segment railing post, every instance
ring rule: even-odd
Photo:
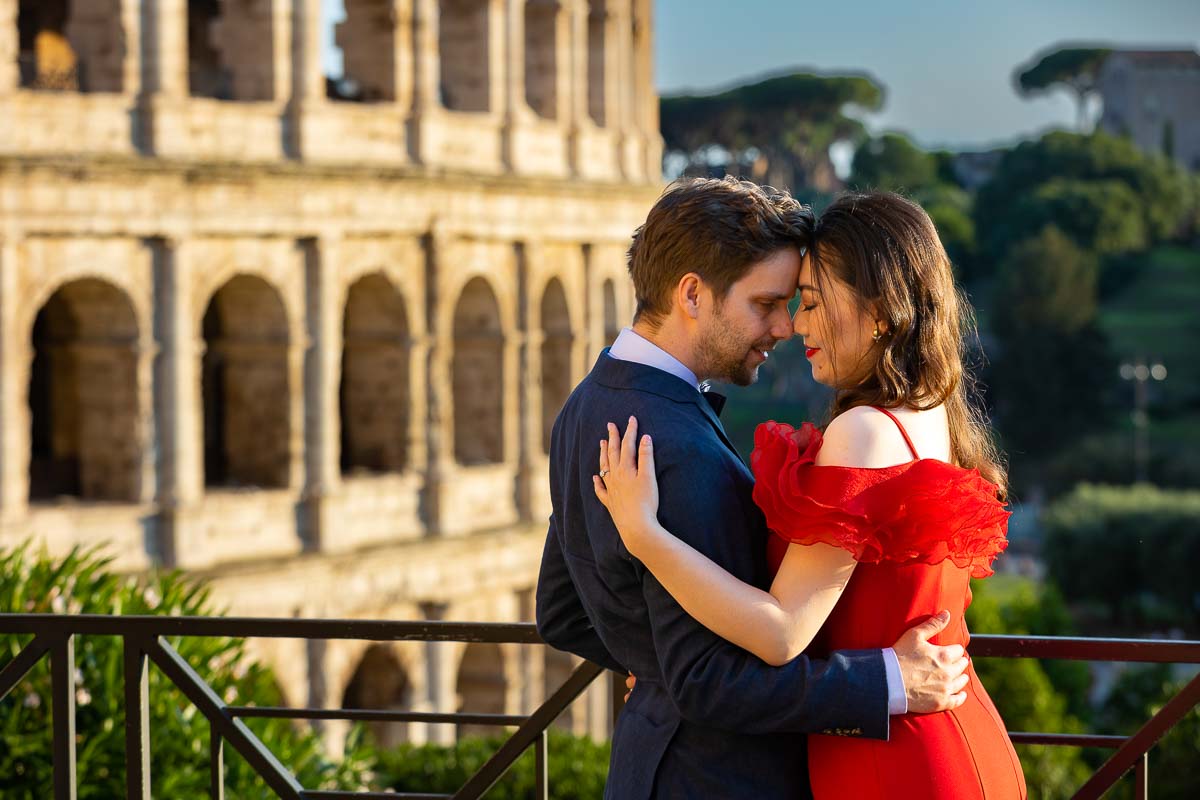
[[[1148,778],[1149,767],[1148,762],[1149,754],[1144,752],[1135,767],[1135,800],[1147,800],[1149,795]]]
[[[75,705],[75,674],[74,637],[68,633],[54,646],[51,655],[53,738],[53,779],[55,800],[76,800]]]
[[[537,800],[549,800],[548,781],[548,732],[543,728],[535,746],[535,796]]]
[[[125,635],[122,640],[124,651],[125,736],[127,788],[127,800],[150,800],[148,671],[147,657],[138,638],[132,635]]]
[[[210,721],[210,790],[211,800],[224,800],[224,768],[223,759],[224,741],[215,727]]]

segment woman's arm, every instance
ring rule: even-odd
[[[688,614],[718,635],[777,667],[793,659],[808,646],[840,597],[857,563],[847,551],[828,545],[790,545],[769,593],[744,583],[662,527],[657,521],[658,495],[651,438],[643,436],[637,448],[637,419],[631,418],[622,443],[615,425],[609,425],[609,440],[601,443],[600,466],[605,478],[594,477],[596,494],[611,514],[628,551],[646,566]]]

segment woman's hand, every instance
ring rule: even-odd
[[[608,439],[600,443],[600,474],[592,477],[596,495],[611,515],[624,544],[631,554],[637,556],[641,547],[658,527],[657,512],[659,501],[652,442],[650,436],[642,436],[639,445],[637,435],[638,424],[635,417],[630,417],[624,439],[620,438],[615,424],[608,422]]]
[[[636,683],[636,678],[631,672],[626,679],[625,684],[628,690],[624,696],[624,702],[628,703]]]

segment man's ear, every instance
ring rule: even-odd
[[[682,277],[677,285],[675,296],[676,303],[690,319],[698,319],[700,309],[702,292],[704,288],[703,281],[697,273],[688,273]]]

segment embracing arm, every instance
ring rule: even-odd
[[[641,437],[640,451],[634,460],[637,422],[632,420],[622,443],[611,426],[609,441],[602,445],[602,458],[609,466],[608,487],[597,481],[596,492],[612,514],[627,548],[693,618],[715,633],[775,666],[786,664],[807,648],[842,594],[856,564],[850,552],[824,543],[810,546],[790,545],[769,593],[741,581],[693,547],[664,529],[656,518],[657,503],[653,448],[650,437]]]
[[[790,545],[769,593],[741,581],[682,540],[660,528],[636,539],[639,543],[628,548],[692,617],[717,635],[754,654],[773,667],[788,663],[807,648],[839,599],[855,566],[854,558],[843,549],[823,544],[810,546]]]

